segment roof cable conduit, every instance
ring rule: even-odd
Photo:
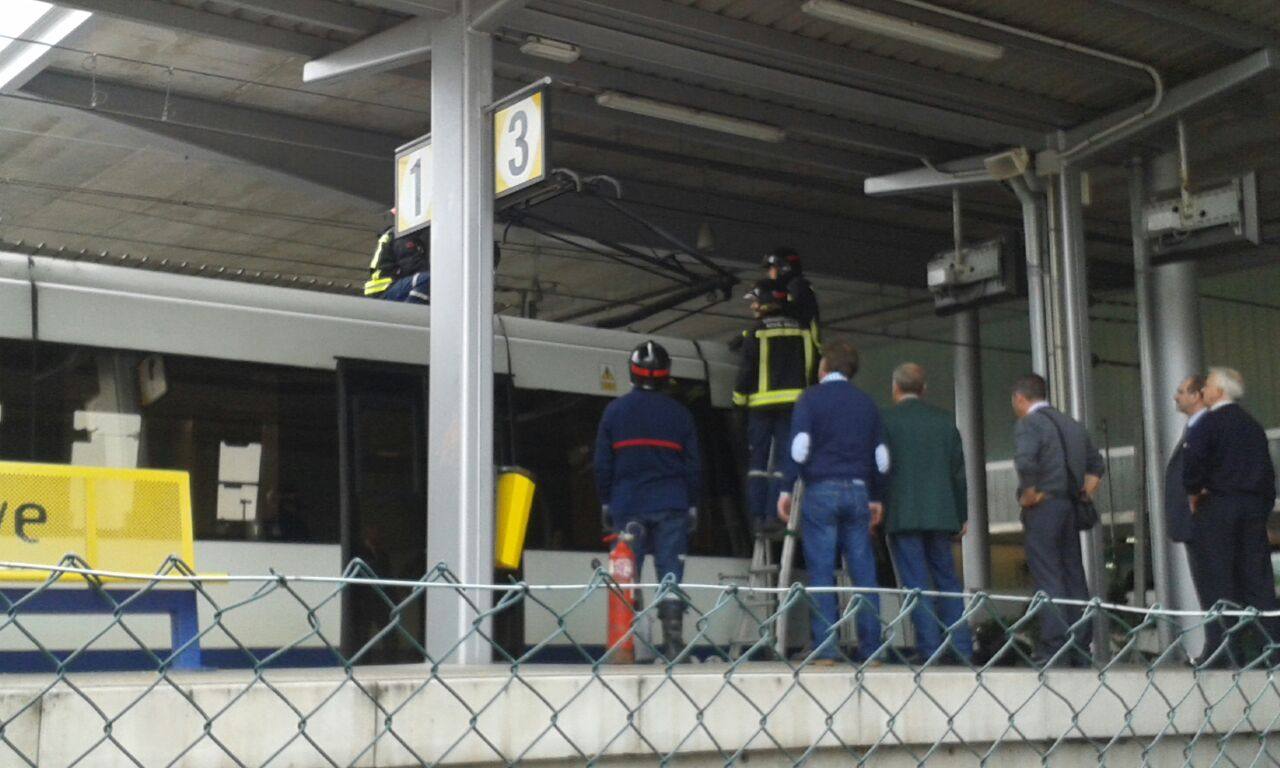
[[[1163,102],[1165,89],[1162,76],[1152,65],[1104,51],[941,6],[920,0],[891,0],[897,3],[953,18],[977,25],[1033,40],[1143,71],[1151,78],[1153,89],[1151,101],[1146,108],[1083,139],[1075,145],[1057,151],[1057,157],[1063,162],[1104,138],[1133,124],[1144,120],[1158,109]]]

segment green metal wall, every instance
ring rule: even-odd
[[[1280,268],[1280,264],[1201,279],[1200,290],[1206,361],[1211,365],[1226,365],[1240,370],[1245,379],[1247,391],[1244,405],[1268,427],[1280,426]],[[1131,293],[1105,297],[1091,307],[1091,343],[1095,358],[1094,389],[1097,412],[1095,437],[1099,445],[1133,445],[1140,432],[1141,398],[1137,364],[1137,329]],[[949,321],[930,318],[906,328],[895,326],[889,335],[847,335],[862,351],[861,369],[855,381],[883,405],[889,405],[890,375],[895,365],[908,360],[925,366],[929,379],[928,399],[944,408],[954,407],[954,354]],[[986,445],[988,462],[1011,457],[1013,420],[1007,388],[1014,377],[1031,369],[1029,333],[1026,317],[1012,307],[982,309],[982,358]]]

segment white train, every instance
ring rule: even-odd
[[[198,570],[217,573],[338,575],[349,558],[359,556],[387,577],[414,578],[424,572],[425,427],[430,345],[429,312],[424,308],[295,289],[0,252],[0,459],[183,469],[191,474]],[[591,561],[604,555],[590,466],[596,421],[608,399],[628,390],[626,356],[640,338],[634,334],[509,317],[495,322],[496,460],[532,469],[539,481],[521,577],[532,583],[582,583],[591,578]],[[661,338],[671,353],[679,392],[698,417],[705,457],[704,519],[688,560],[686,581],[721,584],[745,579],[750,542],[742,516],[740,427],[728,406],[737,359],[724,345]],[[293,662],[332,662],[321,638],[307,636],[306,613],[281,592],[235,609],[224,622],[237,641],[255,650],[294,646]],[[358,596],[342,610],[335,599],[319,612],[325,636],[353,647],[379,620]],[[555,617],[531,606],[518,618],[501,620],[497,632],[512,652],[552,634]],[[589,646],[604,643],[604,598],[570,615],[572,641]],[[214,665],[245,663],[231,638],[217,630],[204,639],[205,659]],[[49,630],[70,644],[93,629],[92,621],[73,631],[64,621]],[[164,647],[164,622],[138,619],[138,630]],[[228,604],[248,594],[247,586],[219,586],[212,596]],[[330,589],[310,586],[302,594],[318,603]],[[113,635],[94,646],[107,650],[126,641]],[[212,620],[212,609],[202,609],[202,624]]]

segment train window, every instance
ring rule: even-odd
[[[514,394],[514,462],[533,471],[539,481],[525,546],[529,549],[596,551],[603,549],[599,510],[593,471],[593,454],[598,423],[611,398],[549,391],[517,389]],[[733,449],[733,415],[710,406],[700,385],[695,387],[677,387],[675,395],[689,404],[697,422],[703,458],[703,486],[700,503],[701,523],[690,549],[693,555],[745,556],[750,550],[742,511],[741,479]]]
[[[195,535],[197,539],[266,540],[329,543],[338,541],[336,398],[332,372],[168,355],[164,356],[164,393],[145,406],[138,390],[143,354],[48,343],[4,340],[0,342],[0,458],[61,464],[178,469],[190,472]]]

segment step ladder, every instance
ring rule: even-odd
[[[748,591],[740,593],[743,607],[736,632],[730,647],[730,656],[736,659],[760,641],[760,625],[778,609],[779,595],[775,593],[756,591],[775,587],[780,583],[781,563],[775,561],[774,554],[776,546],[781,540],[783,553],[787,551],[786,533],[779,531],[770,533],[754,533],[752,560],[745,580]],[[773,481],[781,481],[784,475],[776,469],[776,450],[779,446],[772,446],[766,471],[752,470],[747,473],[748,482],[754,478],[764,477]],[[771,638],[766,646],[774,645]]]

